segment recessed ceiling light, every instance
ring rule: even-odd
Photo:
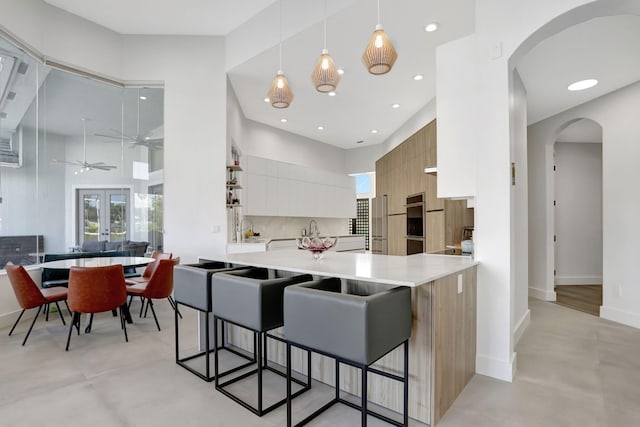
[[[568,90],[571,91],[578,91],[590,88],[595,86],[598,84],[598,80],[594,79],[587,79],[579,81],[573,83],[568,86]]]
[[[425,26],[425,31],[428,32],[433,32],[437,30],[439,26],[440,25],[436,22],[433,22]]]
[[[336,92],[334,91],[332,91],[328,93],[328,97],[329,96],[331,97],[336,96]]]
[[[282,118],[281,120],[280,118],[281,123],[286,123],[287,121],[287,119],[286,118]]]
[[[265,103],[269,103],[270,101],[271,100],[267,97],[265,97],[264,100]]]
[[[374,129],[372,129],[371,132],[373,134],[377,134],[378,132],[378,130]]]
[[[414,74],[413,78],[415,81],[419,81],[423,79],[423,75],[419,74],[415,75]]]
[[[149,140],[152,139],[148,136],[147,136],[143,139],[145,140]]]
[[[322,131],[323,129],[324,131],[324,127],[322,126],[318,126],[317,129],[318,130]]]
[[[400,104],[396,103],[394,103],[393,105],[392,103],[392,108],[396,109],[400,107]]]
[[[140,96],[139,98],[142,100],[146,100],[148,98],[145,96]]]
[[[337,69],[338,74],[343,75],[345,73],[344,69],[339,68],[338,71]]]

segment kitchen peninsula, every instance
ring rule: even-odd
[[[223,261],[236,265],[262,267],[270,270],[310,274],[323,277],[338,277],[351,284],[374,286],[378,284],[412,287],[412,331],[409,350],[409,416],[434,427],[475,373],[476,341],[476,262],[469,257],[421,254],[406,256],[393,256],[372,254],[325,252],[323,259],[313,263],[310,253],[300,250],[262,252],[200,257],[200,261],[212,260]],[[402,389],[390,381],[371,376],[368,400],[401,413]],[[333,384],[333,365],[322,357],[314,357],[312,371],[315,379]],[[381,359],[375,366],[397,373],[402,370],[402,353],[396,350]],[[355,395],[359,393],[357,370],[351,369],[342,378],[341,389]],[[282,363],[285,351],[270,347],[269,359]],[[293,370],[302,370],[304,357],[301,353],[293,358]],[[249,346],[251,341],[240,338],[232,343],[241,347]]]

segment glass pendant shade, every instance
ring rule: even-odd
[[[311,79],[317,91],[324,93],[327,93],[335,90],[341,78],[337,70],[336,66],[327,49],[323,49],[322,53],[311,75]]]
[[[293,98],[293,94],[290,88],[286,78],[283,73],[279,70],[276,76],[268,93],[268,97],[273,107],[278,108],[288,108]]]
[[[372,37],[369,42],[362,57],[362,61],[370,73],[376,75],[384,74],[390,71],[394,64],[398,55],[383,29],[381,25],[377,25]]]

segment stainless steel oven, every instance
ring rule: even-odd
[[[424,192],[407,197],[406,210],[406,231],[407,255],[424,252],[425,242],[425,215]]]

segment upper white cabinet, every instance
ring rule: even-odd
[[[355,178],[350,176],[262,158],[247,156],[246,165],[247,170],[245,214],[261,216],[322,217],[351,218],[356,216],[356,203]]]

